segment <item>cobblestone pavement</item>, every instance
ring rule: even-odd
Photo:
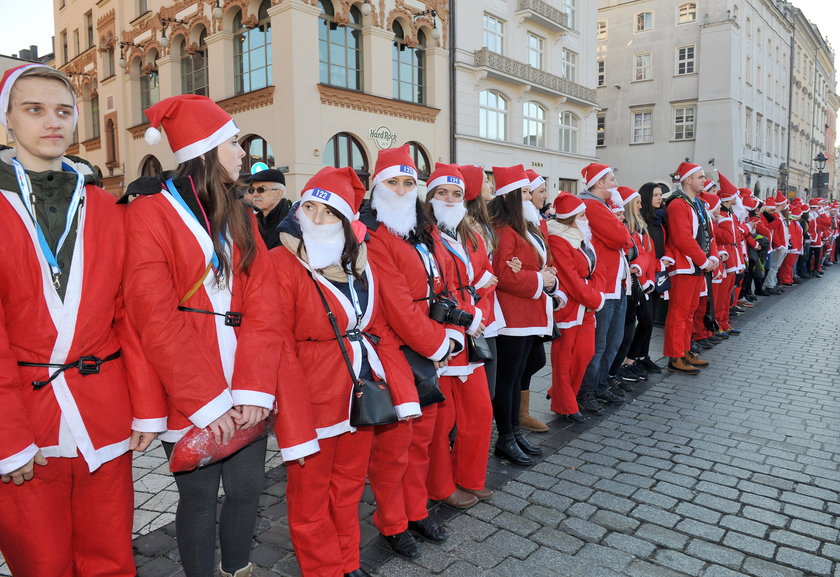
[[[705,355],[713,364],[698,377],[664,374],[634,393],[635,400],[585,424],[573,426],[554,420],[548,433],[530,437],[543,446],[546,457],[530,470],[511,467],[491,457],[488,486],[497,491],[491,500],[462,512],[438,504],[431,512],[434,518],[445,522],[451,537],[444,545],[423,544],[423,555],[412,562],[392,555],[370,522],[374,499],[367,489],[360,507],[362,517],[363,565],[371,574],[383,577],[441,575],[448,577],[497,576],[765,577],[840,576],[840,439],[840,357],[837,344],[840,315],[840,271],[829,267],[826,277],[787,290],[784,296],[768,297],[735,322],[745,333],[727,340]],[[135,543],[139,577],[180,576],[172,519],[176,494],[160,448],[135,459],[136,502]],[[266,461],[269,479],[264,493],[252,559],[265,576],[298,576],[285,517],[284,472],[274,451]],[[544,394],[550,381],[548,366],[534,379],[532,401],[538,415],[550,420]],[[661,331],[657,331],[652,350],[661,351]]]

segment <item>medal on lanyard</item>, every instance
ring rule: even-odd
[[[62,169],[71,172],[75,172],[77,176],[77,182],[67,211],[65,227],[57,243],[55,253],[51,250],[40,225],[37,220],[34,208],[35,197],[32,191],[30,182],[23,167],[17,159],[13,157],[12,162],[24,204],[37,231],[38,242],[44,257],[50,267],[53,284],[57,291],[60,287],[61,268],[58,263],[57,256],[60,252],[72,228],[76,214],[83,202],[84,176],[66,163],[62,163]]]

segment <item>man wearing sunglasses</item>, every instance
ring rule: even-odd
[[[269,250],[280,245],[279,235],[275,229],[288,213],[292,203],[285,197],[285,177],[281,171],[274,169],[267,169],[249,176],[245,181],[248,185],[248,189],[244,193],[244,200],[255,210],[261,236]]]

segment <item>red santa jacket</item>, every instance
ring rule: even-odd
[[[670,268],[670,274],[700,274],[700,268],[709,262],[710,258],[714,258],[715,249],[714,240],[710,238],[710,249],[708,253],[698,243],[696,239],[700,225],[700,220],[691,200],[679,189],[669,200],[666,208],[668,232],[666,253],[675,261]],[[705,218],[709,219],[709,214],[705,211]]]
[[[563,236],[562,224],[554,222],[549,224],[549,233],[548,240],[558,278],[568,299],[566,306],[554,312],[554,321],[560,330],[582,324],[587,309],[600,310],[605,302],[603,293],[598,289],[593,279],[597,264],[597,257],[594,247],[590,246],[591,256],[587,255],[579,246],[573,246],[569,239]]]
[[[521,236],[511,226],[502,226],[497,229],[498,241],[495,257],[500,264],[517,257],[522,263],[521,270],[515,273],[505,264],[498,268],[497,298],[505,319],[506,326],[498,331],[500,335],[519,336],[546,336],[552,333],[552,313],[554,306],[551,298],[545,294],[541,271],[547,260],[546,250],[539,240],[528,233],[531,238],[527,240]],[[565,297],[558,288],[554,291],[564,303]]]
[[[769,232],[769,236],[771,243],[771,250],[774,250],[787,247],[787,240],[784,228],[783,217],[779,214],[772,214],[772,221],[764,211],[761,215],[762,220],[766,225]]]
[[[818,224],[819,213],[815,211],[810,211],[809,216],[808,233],[811,240],[811,248],[818,248],[823,246],[822,228]]]
[[[789,220],[790,245],[789,248],[791,253],[798,254],[803,254],[804,248],[804,232],[798,219]]]
[[[52,284],[50,268],[38,247],[37,232],[19,194],[0,189],[0,217],[5,235],[0,245],[0,473],[6,474],[28,463],[39,449],[45,457],[74,457],[81,454],[91,471],[128,451],[131,430],[158,432],[166,429],[166,408],[164,396],[158,392],[145,394],[144,385],[157,379],[146,361],[135,331],[124,313],[121,284],[125,258],[125,207],[115,205],[113,196],[94,186],[85,186],[84,201],[79,209],[76,241],[63,302]],[[47,380],[56,368],[18,366],[18,362],[64,364],[78,361],[83,356],[107,357],[121,350],[121,357],[101,364],[97,374],[82,374],[75,367],[62,372],[45,387],[35,391],[32,382]]]
[[[475,286],[479,299],[477,304],[482,312],[482,321],[485,326],[484,337],[497,337],[499,329],[505,325],[505,321],[496,297],[496,283],[488,287],[488,284],[495,274],[495,270],[491,257],[487,251],[487,246],[482,236],[476,233],[479,241],[478,249],[473,249],[471,243],[467,243],[477,274]]]
[[[598,263],[595,273],[596,285],[605,295],[606,299],[619,299],[621,291],[629,289],[629,271],[625,256],[626,252],[631,248],[632,244],[628,230],[602,200],[585,191],[580,197],[586,206],[586,212],[592,234],[592,243],[597,253]]]
[[[741,241],[741,235],[740,230],[736,225],[734,219],[735,217],[730,213],[721,212],[721,219],[717,222],[716,235],[716,241],[719,251],[724,250],[729,258],[721,264],[726,273],[736,273],[741,271],[744,267],[743,253],[740,247]]]
[[[192,426],[204,428],[235,405],[253,405],[270,409],[274,407],[279,358],[288,338],[279,328],[278,302],[283,298],[277,290],[264,244],[256,242],[256,255],[247,275],[238,269],[239,255],[237,248],[232,249],[233,275],[220,287],[212,271],[206,275],[214,250],[210,236],[199,223],[167,190],[137,198],[128,207],[128,247],[124,280],[127,312],[140,333],[143,347],[165,389],[169,404],[169,429],[161,439],[175,442]],[[294,383],[281,383],[280,388],[288,387],[290,393],[280,400],[278,421],[282,428],[295,412]],[[179,310],[179,303],[203,277],[198,290],[182,304],[187,307],[217,314],[206,314]],[[230,326],[222,315],[229,312],[241,313],[241,327]],[[255,238],[259,238],[256,221],[251,217]]]
[[[637,250],[635,257],[630,262],[630,270],[631,274],[635,275],[644,292],[653,288],[655,281],[655,274],[658,269],[660,264],[658,260],[655,256],[655,248],[651,238],[648,233],[632,232],[631,239]]]

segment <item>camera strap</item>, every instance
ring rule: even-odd
[[[434,289],[434,279],[439,276],[441,280],[444,290],[446,285],[443,269],[438,262],[436,256],[428,250],[426,246],[421,243],[416,243],[414,247],[420,259],[428,281],[429,289],[428,295],[423,298],[413,300],[413,302],[428,301],[430,308],[432,304],[434,296],[436,292]]]
[[[353,383],[357,383],[359,379],[354,370],[345,346],[342,335],[337,324],[335,316],[330,308],[323,292],[320,287],[318,282],[314,277],[311,271],[307,271],[314,283],[326,312],[338,343]],[[349,281],[352,288],[352,277]],[[356,329],[358,332],[358,323]]]

